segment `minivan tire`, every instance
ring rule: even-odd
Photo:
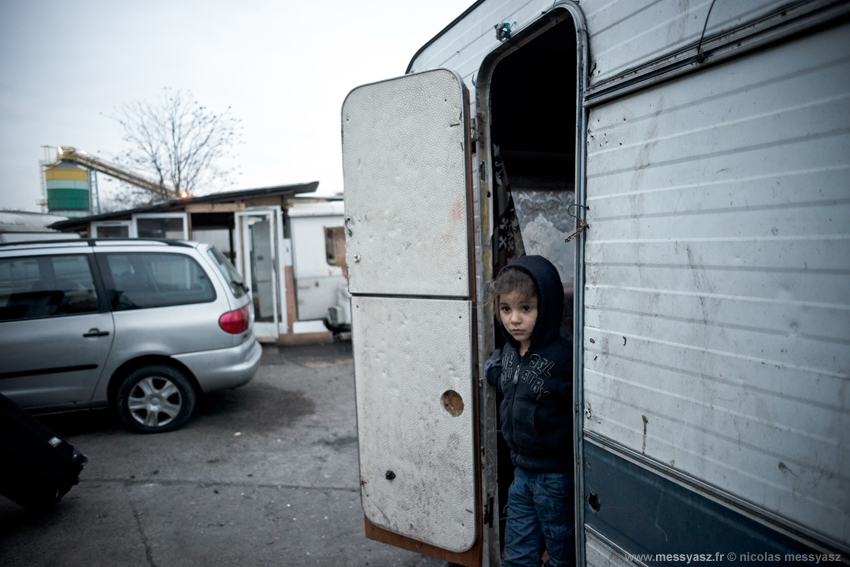
[[[150,365],[135,370],[126,377],[119,388],[116,400],[116,407],[119,415],[127,427],[134,431],[142,433],[154,433],[174,430],[183,426],[189,419],[195,406],[196,394],[194,387],[184,373],[170,366],[162,365]]]

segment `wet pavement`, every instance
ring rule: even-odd
[[[98,566],[156,567],[189,566],[304,566],[437,567],[447,564],[366,539],[358,489],[358,466],[351,342],[330,345],[294,347],[265,346],[261,368],[253,381],[241,388],[201,396],[191,421],[181,431],[152,435],[130,434],[108,410],[42,417],[42,421],[90,458],[79,482],[51,511],[39,517],[0,496],[0,565],[25,567]]]

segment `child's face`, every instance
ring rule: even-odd
[[[499,309],[502,324],[512,337],[521,343],[520,355],[524,355],[530,345],[530,339],[535,326],[538,314],[538,300],[536,296],[522,298],[516,290],[499,296]]]

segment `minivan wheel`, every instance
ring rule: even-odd
[[[195,404],[196,396],[193,386],[183,373],[173,367],[162,365],[151,365],[136,370],[125,378],[118,391],[116,405],[120,417],[129,428],[137,432],[148,433],[171,431],[184,425],[191,415]]]

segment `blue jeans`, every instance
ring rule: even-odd
[[[514,480],[510,487],[507,504],[508,510],[505,538],[505,559],[501,567],[540,567],[543,550],[547,550],[549,557],[545,567],[560,567],[575,565],[573,475],[568,473],[532,473],[516,467]]]

